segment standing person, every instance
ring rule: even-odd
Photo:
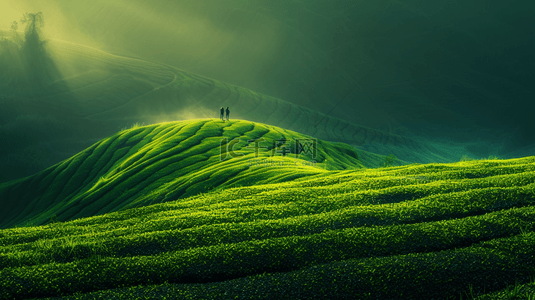
[[[220,119],[224,121],[224,117],[225,111],[223,107],[221,107],[220,110]]]
[[[229,119],[229,117],[230,111],[228,106],[226,109],[226,116],[227,122]]]

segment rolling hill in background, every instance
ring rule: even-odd
[[[38,90],[21,95],[1,98],[0,125],[0,136],[3,142],[0,146],[0,167],[11,172],[2,172],[1,179],[5,181],[30,175],[74,155],[95,142],[135,123],[151,124],[168,121],[207,117],[217,118],[220,106],[231,106],[231,119],[244,119],[273,125],[325,140],[343,142],[363,150],[383,155],[393,154],[403,161],[420,163],[458,161],[462,155],[468,153],[461,148],[435,146],[412,138],[388,133],[332,117],[292,103],[243,88],[149,61],[113,55],[90,47],[50,39],[47,44],[48,50],[62,78]]]
[[[442,138],[465,143],[479,157],[494,155],[506,156],[508,152],[532,145],[535,139],[532,118],[534,91],[535,46],[532,39],[535,34],[535,3],[531,1],[518,1],[511,5],[500,0],[444,1],[438,3],[420,0],[380,0],[376,1],[328,0],[235,0],[229,1],[207,0],[157,1],[104,1],[78,2],[59,0],[60,5],[79,30],[109,51],[153,60],[211,78],[243,87],[325,113],[349,122],[395,134],[425,136],[431,139]]]

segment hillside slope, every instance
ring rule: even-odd
[[[213,191],[179,200],[42,226],[5,229],[0,231],[0,299],[20,299],[39,297],[59,297],[65,299],[119,298],[188,299],[464,299],[503,289],[508,285],[528,283],[533,275],[533,261],[535,254],[535,156],[511,160],[488,160],[441,164],[414,165],[380,169],[317,171],[291,181]],[[251,125],[239,122],[223,128],[229,128]],[[250,173],[246,178],[254,181],[254,175]],[[128,168],[129,159],[122,163]],[[270,168],[282,173],[286,170]]]
[[[60,220],[67,220],[178,199],[217,188],[223,189],[231,186],[281,182],[301,177],[319,174],[329,169],[364,168],[355,150],[348,145],[314,140],[302,134],[267,125],[245,121],[193,120],[152,125],[122,131],[93,145],[80,153],[33,176],[0,185],[0,206],[5,207],[0,214],[0,228],[28,223],[38,224],[46,223],[54,215]],[[306,152],[296,153],[295,143],[301,139]],[[306,140],[314,143],[307,146]],[[264,161],[269,157],[275,161]],[[315,148],[316,152],[308,151]]]

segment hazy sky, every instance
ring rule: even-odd
[[[65,12],[60,6],[58,2],[54,0],[41,0],[37,1],[27,0],[2,0],[0,3],[0,29],[9,30],[12,22],[15,21],[19,22],[19,29],[23,31],[24,27],[20,24],[20,20],[25,13],[33,13],[42,12],[44,17],[45,29],[43,32],[45,38],[52,38],[64,40],[72,42],[79,43],[94,47],[100,47],[101,45],[93,39],[84,34],[79,30],[74,17],[67,16]]]

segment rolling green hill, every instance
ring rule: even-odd
[[[327,169],[364,168],[365,165],[376,166],[381,163],[380,156],[367,154],[361,163],[355,149],[343,143],[332,143],[319,140],[309,149],[316,148],[316,152],[296,153],[295,143],[300,139],[316,141],[302,134],[263,124],[244,121],[195,120],[151,125],[122,131],[95,144],[74,156],[39,173],[29,177],[0,185],[0,205],[5,208],[0,213],[0,227],[4,228],[29,223],[39,225],[49,221],[52,216],[62,220],[91,216],[128,208],[175,200],[210,190],[245,185],[280,182],[323,173]],[[281,168],[271,169],[273,164]]]
[[[19,95],[0,94],[0,137],[3,141],[0,145],[0,168],[12,171],[0,173],[0,182],[31,175],[72,156],[101,139],[135,123],[153,124],[161,122],[211,117],[217,119],[219,106],[230,106],[232,119],[244,119],[268,124],[295,131],[329,141],[343,142],[363,150],[383,155],[393,154],[404,161],[421,163],[458,161],[466,151],[450,151],[447,147],[433,146],[424,141],[388,133],[349,122],[280,99],[164,65],[144,60],[114,55],[87,46],[49,39],[46,46],[62,78],[38,90]]]
[[[316,168],[293,168],[289,174],[285,168],[271,167],[260,172],[265,182],[277,182],[212,191],[173,201],[42,226],[0,229],[0,297],[7,299],[58,297],[53,299],[135,298],[140,299],[172,298],[195,299],[470,299],[501,299],[498,294],[512,295],[511,285],[516,284],[516,293],[523,299],[532,299],[535,283],[529,283],[534,276],[533,261],[535,257],[535,156],[520,159],[467,161],[449,164],[410,165],[379,169],[323,170]],[[156,142],[162,141],[174,131],[199,131],[196,135],[178,144],[192,143],[191,152],[209,147],[209,137],[199,143],[195,136],[209,136],[209,132],[242,132],[245,136],[270,127],[244,122],[236,122],[219,127],[215,122],[199,121],[144,127],[124,132],[122,141],[152,140],[140,137],[146,132]],[[116,164],[107,179],[110,184],[144,157],[150,160],[151,151],[140,146],[133,156]],[[353,162],[347,156],[332,158],[339,166]],[[134,176],[128,176],[140,190],[145,185]],[[277,177],[304,174],[285,182]],[[325,143],[321,145],[327,154],[335,146]],[[239,175],[224,171],[228,179],[239,179]],[[65,176],[63,182],[76,181],[77,176]],[[246,179],[254,181],[255,176],[250,172]],[[164,145],[150,149],[157,153]],[[296,136],[285,131],[285,136]],[[188,136],[180,133],[175,138]],[[99,166],[94,160],[90,165]]]

